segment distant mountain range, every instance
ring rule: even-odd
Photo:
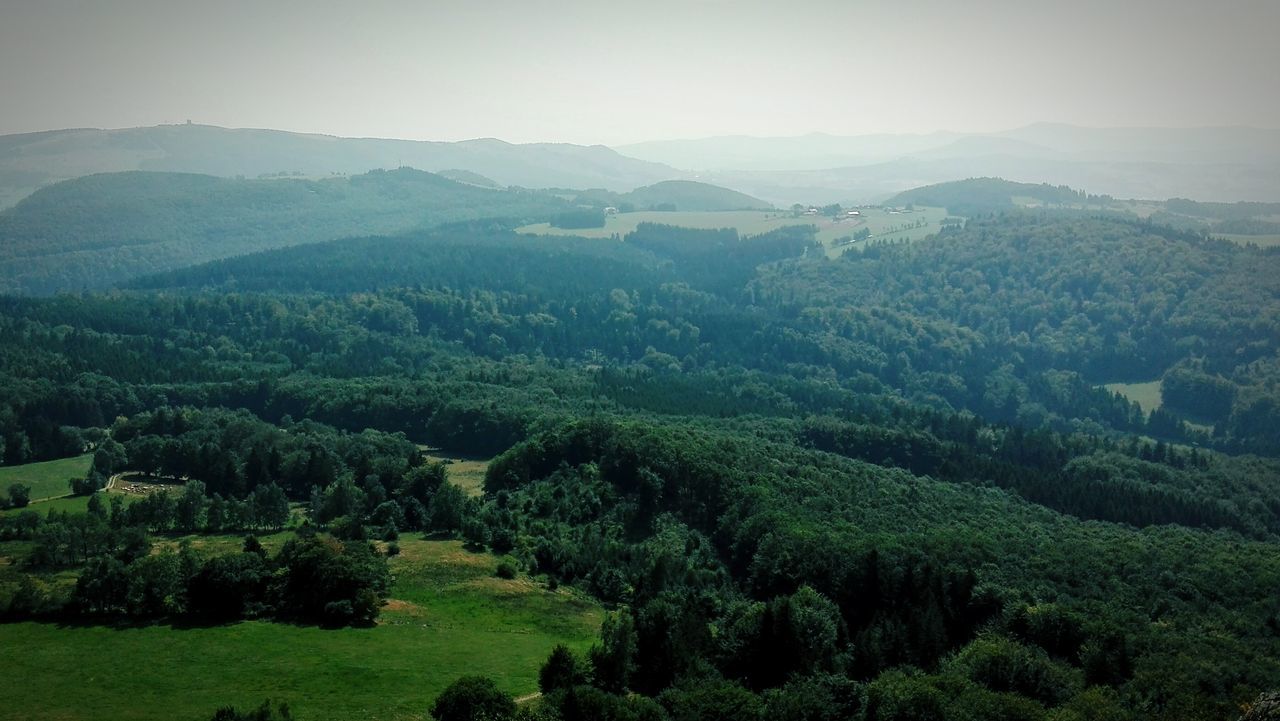
[[[11,206],[39,188],[57,181],[99,173],[141,170],[195,173],[226,177],[293,176],[319,178],[407,166],[422,170],[470,173],[488,179],[501,186],[599,188],[620,192],[688,175],[665,165],[626,157],[606,147],[563,144],[511,144],[495,139],[443,142],[350,138],[269,130],[233,129],[201,125],[171,125],[117,130],[80,129],[0,136],[0,208]]]
[[[1280,201],[1280,130],[1245,128],[1087,128],[1058,124],[1037,124],[1014,130],[987,134],[936,133],[924,135],[807,136],[764,138],[726,137],[644,143],[617,147],[618,152],[640,159],[671,164],[696,174],[699,179],[733,188],[777,203],[854,201],[875,203],[903,190],[928,184],[973,177],[998,176],[1020,182],[1066,184],[1119,197],[1162,199],[1178,196],[1217,201]]]
[[[1249,128],[1089,128],[1047,123],[996,133],[883,134],[854,136],[724,137],[640,143],[613,148],[564,144],[512,144],[493,139],[446,142],[356,138],[198,125],[172,125],[115,130],[78,129],[0,136],[0,208],[11,206],[43,185],[96,173],[142,170],[196,173],[225,177],[301,177],[315,179],[405,166],[443,174],[467,184],[492,187],[601,189],[620,194],[663,181],[695,179],[736,190],[782,207],[793,203],[880,202],[910,188],[973,177],[997,176],[1018,182],[1066,184],[1100,194],[1161,200],[1176,196],[1221,202],[1280,200],[1280,131]]]

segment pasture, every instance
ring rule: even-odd
[[[687,212],[640,211],[607,216],[604,228],[582,229],[564,229],[552,227],[547,223],[532,224],[517,229],[518,233],[534,235],[569,236],[606,239],[614,236],[623,237],[644,222],[703,229],[734,228],[741,235],[758,235],[789,225],[811,225],[817,228],[817,239],[826,248],[829,256],[837,256],[849,247],[857,248],[861,242],[837,248],[831,244],[838,239],[852,235],[864,227],[871,231],[872,238],[914,241],[938,231],[940,222],[947,217],[946,210],[938,208],[917,208],[911,211],[892,211],[880,208],[857,208],[861,214],[858,218],[835,219],[823,216],[795,216],[790,210],[756,211]]]
[[[512,696],[537,692],[537,671],[555,644],[564,643],[582,652],[593,642],[603,615],[599,606],[563,588],[553,592],[526,576],[506,581],[493,576],[499,559],[491,554],[468,552],[458,541],[401,540],[402,553],[389,560],[395,580],[390,600],[374,628],[333,630],[257,621],[207,627],[137,626],[72,626],[29,622],[0,625],[0,646],[23,651],[6,655],[6,674],[0,674],[0,719],[115,721],[206,721],[219,705],[255,706],[268,697],[289,702],[296,718],[309,721],[422,719],[433,698],[460,674],[487,674]],[[239,545],[240,537],[194,539],[198,548],[224,551]],[[283,540],[273,536],[263,542],[271,547]]]
[[[72,478],[84,478],[89,470],[93,457],[91,453],[68,458],[13,466],[0,467],[0,490],[7,492],[8,487],[15,483],[20,483],[31,487],[31,498],[33,502],[70,495],[71,491],[68,482]]]

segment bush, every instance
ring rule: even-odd
[[[430,714],[438,721],[500,721],[511,718],[515,712],[515,702],[508,696],[499,690],[491,679],[479,676],[465,676],[458,679],[442,692],[430,709]]]
[[[212,717],[211,721],[291,721],[293,717],[287,703],[282,703],[277,707],[273,709],[268,701],[264,701],[258,708],[250,711],[241,712],[230,706],[219,708]]]
[[[1015,693],[1035,699],[1051,706],[1059,704],[1079,691],[1083,684],[1078,672],[1053,662],[1042,649],[1028,647],[1001,636],[990,635],[978,638],[961,650],[949,664],[951,668],[974,682],[994,691]]]
[[[498,564],[496,571],[497,577],[505,579],[514,579],[517,574],[516,568],[509,562],[504,561]]]
[[[30,487],[19,483],[15,483],[10,486],[8,490],[9,500],[9,505],[15,508],[23,508],[30,504]]]

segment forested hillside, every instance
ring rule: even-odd
[[[1165,378],[1182,385],[1175,405],[1194,409],[1214,427],[1213,437],[1274,454],[1280,447],[1274,390],[1280,322],[1279,252],[1246,248],[1145,223],[1065,214],[1012,214],[975,221],[923,244],[871,246],[864,254],[846,254],[840,262],[772,269],[752,288],[799,318],[816,318],[821,323],[866,313],[869,305],[904,323],[941,325],[941,332],[981,340],[977,357],[987,354],[993,372],[981,386],[942,381],[928,390],[954,402],[945,385],[985,394],[985,416],[1008,419],[1055,412],[1051,403],[1037,408],[1030,385],[1060,383],[1062,378],[1079,377],[1094,383]],[[935,345],[911,360],[914,368],[945,373],[974,365],[964,355],[973,352],[954,341]],[[1022,379],[1009,383],[999,380],[1007,372]]]
[[[671,180],[639,188],[620,196],[619,202],[630,205],[636,209],[670,209],[684,211],[720,211],[754,209],[768,209],[772,207],[769,203],[742,193],[713,185],[691,181]]]
[[[976,215],[1011,210],[1029,200],[1048,206],[1064,207],[1093,206],[1102,209],[1112,202],[1111,196],[1097,196],[1065,186],[1013,182],[998,178],[971,178],[964,180],[930,185],[905,191],[892,197],[886,204],[899,207],[911,204],[946,208],[953,214],[968,217]]]
[[[982,218],[915,244],[880,244],[828,261],[803,226],[757,236],[645,224],[622,239],[525,238],[483,221],[395,237],[366,237],[271,251],[141,278],[124,292],[0,300],[0,428],[7,465],[94,451],[83,493],[123,471],[186,480],[181,492],[78,515],[9,512],[0,518],[0,535],[27,550],[0,574],[0,610],[10,619],[75,619],[77,623],[254,618],[358,627],[375,619],[388,590],[384,567],[359,539],[420,532],[465,538],[471,547],[511,555],[525,574],[589,594],[613,609],[589,655],[558,649],[544,667],[539,711],[551,718],[920,719],[1222,719],[1280,681],[1280,471],[1276,389],[1279,255],[1147,224],[1077,213],[1013,213]],[[280,528],[291,500],[308,519],[292,546],[199,561],[145,554],[149,538]],[[495,457],[477,499],[467,499],[418,444]],[[1164,376],[1167,409],[1150,414],[1100,384]],[[1183,422],[1216,415],[1209,434]]]
[[[1280,203],[1256,202],[1200,202],[1178,197],[1165,200],[1117,200],[1108,195],[1096,195],[1064,186],[1012,182],[998,178],[971,178],[912,189],[893,196],[887,203],[899,207],[911,204],[944,207],[953,214],[967,217],[1007,211],[1020,207],[1034,207],[1088,209],[1111,213],[1119,217],[1149,220],[1155,224],[1198,234],[1231,236],[1239,242],[1253,242],[1273,246],[1280,235]]]
[[[476,218],[503,218],[517,224],[544,219],[566,204],[550,195],[527,191],[485,189],[419,171],[405,168],[316,181],[291,179],[247,180],[183,174],[138,172],[96,175],[52,185],[0,214],[0,291],[41,294],[103,288],[140,275],[262,250],[369,233],[393,233]]]

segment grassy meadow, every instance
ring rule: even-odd
[[[447,463],[447,477],[450,482],[460,487],[470,496],[477,497],[483,495],[483,486],[485,475],[492,458],[480,458],[444,453],[440,451],[424,447],[429,459]]]
[[[621,237],[635,230],[638,225],[645,222],[703,229],[734,228],[742,235],[758,235],[789,225],[812,225],[818,228],[817,238],[828,250],[828,256],[837,256],[847,248],[860,245],[833,247],[832,242],[844,236],[850,236],[866,226],[874,238],[897,239],[913,241],[938,231],[941,220],[947,217],[946,211],[939,208],[917,208],[912,211],[891,212],[880,208],[859,208],[861,215],[858,220],[848,219],[836,220],[822,216],[795,216],[788,210],[758,211],[684,212],[643,211],[607,216],[604,228],[582,229],[564,229],[552,227],[546,222],[519,227],[516,232],[533,235],[571,236],[597,238]]]
[[[87,511],[89,496],[65,496],[32,503],[25,508],[12,508],[0,510],[0,516],[18,514],[27,511],[34,511],[44,515],[51,511],[56,511],[62,513],[83,513]],[[109,503],[110,499],[118,496],[123,499],[124,504],[128,505],[142,499],[144,496],[127,493],[115,490],[99,490],[98,494],[107,494],[104,500]]]
[[[1148,413],[1161,407],[1163,403],[1161,388],[1161,380],[1139,383],[1111,383],[1104,386],[1110,392],[1119,393],[1129,400],[1138,403],[1144,413]]]
[[[536,693],[538,669],[557,642],[585,651],[594,638],[603,616],[599,606],[564,589],[552,591],[526,576],[510,580],[496,579],[497,556],[467,551],[460,542],[404,538],[399,555],[389,560],[395,579],[391,597],[375,628],[334,630],[257,621],[209,627],[135,626],[75,626],[30,622],[0,625],[0,646],[24,651],[6,654],[5,673],[0,675],[0,719],[39,721],[205,721],[219,705],[255,706],[266,698],[286,701],[301,721],[334,721],[423,719],[433,698],[460,674],[486,674],[512,695]],[[240,537],[192,538],[197,549],[221,553],[239,546]],[[267,547],[276,548],[289,534],[265,537]]]
[[[36,501],[67,496],[71,493],[68,481],[72,478],[84,478],[89,469],[92,461],[92,453],[68,458],[14,466],[0,467],[0,490],[6,491],[11,484],[20,483],[31,487],[31,501]]]

